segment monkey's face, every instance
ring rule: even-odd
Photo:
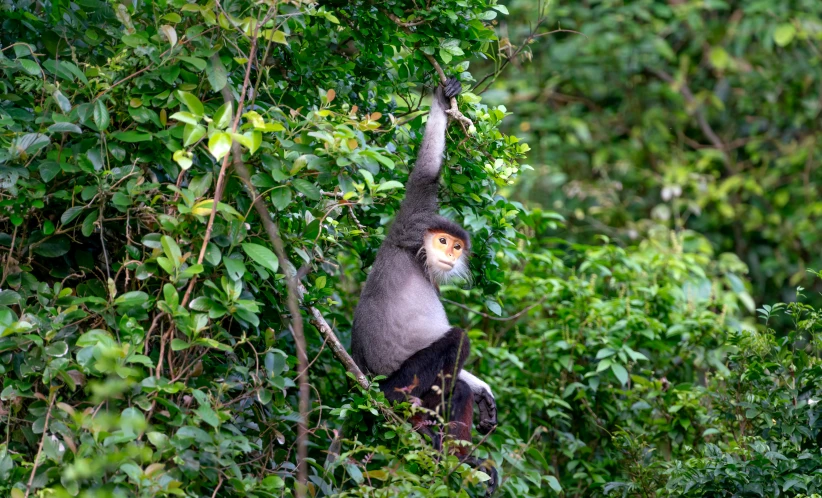
[[[442,282],[454,278],[467,276],[467,256],[464,252],[465,242],[461,239],[445,232],[439,231],[430,231],[425,235],[424,244],[426,263],[429,273],[438,281]]]

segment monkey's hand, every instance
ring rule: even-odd
[[[497,424],[497,409],[495,400],[491,393],[484,389],[479,395],[478,393],[476,400],[479,411],[479,422],[476,429],[482,434],[488,434]]]
[[[490,460],[481,460],[473,456],[461,457],[461,461],[473,467],[486,473],[490,478],[487,484],[486,496],[490,496],[497,490],[499,483],[499,478],[497,470]]]
[[[457,78],[449,78],[445,83],[439,85],[435,93],[435,100],[443,110],[449,110],[451,107],[450,99],[459,95],[462,89],[461,84]]]

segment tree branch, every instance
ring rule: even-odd
[[[299,404],[300,420],[298,435],[298,479],[301,484],[305,485],[307,474],[305,463],[307,452],[307,427],[309,392],[307,373],[307,356],[302,315],[299,306],[308,290],[299,282],[296,273],[286,275],[288,291],[288,306],[292,319],[291,330],[295,340],[298,358],[298,377],[300,392]],[[287,258],[277,223],[272,219],[264,200],[252,184],[250,173],[242,158],[242,152],[238,143],[234,140],[232,147],[233,168],[245,186],[258,215],[278,258],[279,267],[287,270],[294,267]],[[309,305],[310,321],[321,332],[335,356],[356,379],[359,385],[365,389],[369,389],[370,383],[340,342],[336,335],[318,309]],[[230,91],[225,87],[221,92],[226,103],[233,100]],[[237,109],[240,114],[242,109]]]
[[[328,343],[330,348],[339,361],[344,365],[349,372],[353,374],[359,385],[364,389],[369,389],[370,383],[365,375],[359,368],[339,340],[331,327],[317,308],[310,305],[308,308],[311,315],[311,322],[321,333]],[[297,287],[300,292],[300,300],[307,293],[306,289],[300,282]]]
[[[459,110],[456,97],[450,98],[451,108],[445,112],[462,125],[466,132],[473,126],[473,122],[463,114]],[[409,27],[425,23],[427,21],[423,20],[408,22],[403,22],[397,16],[383,8],[378,9],[392,21],[403,29],[407,33],[412,33]],[[447,80],[446,75],[436,60],[432,55],[424,54],[437,72],[441,83],[445,84]]]
[[[456,97],[451,97],[450,101],[451,103],[451,108],[445,112],[461,124],[466,131],[472,127],[473,127],[473,122],[459,111]],[[436,60],[432,55],[424,54],[437,72],[441,83],[445,84],[447,80],[446,75]]]
[[[727,147],[708,122],[701,105],[696,99],[693,93],[685,81],[679,83],[669,74],[663,70],[652,68],[645,69],[658,78],[675,87],[689,105],[695,106],[694,114],[698,124],[704,135],[708,138],[712,145],[722,153],[723,159],[726,165],[730,165],[730,159],[727,152]]]

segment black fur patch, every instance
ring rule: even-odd
[[[438,215],[434,215],[431,219],[428,229],[430,231],[441,231],[458,238],[464,241],[466,252],[470,251],[471,244],[470,235],[462,226],[453,221]]]

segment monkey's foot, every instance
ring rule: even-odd
[[[479,422],[476,429],[482,434],[487,434],[498,425],[497,414],[497,409],[495,400],[488,391],[484,391],[477,397],[477,404],[479,411]]]
[[[496,490],[499,484],[499,478],[497,470],[489,460],[480,460],[475,457],[468,456],[460,459],[462,462],[467,464],[476,469],[484,472],[491,478],[487,483],[486,497],[492,495]]]

